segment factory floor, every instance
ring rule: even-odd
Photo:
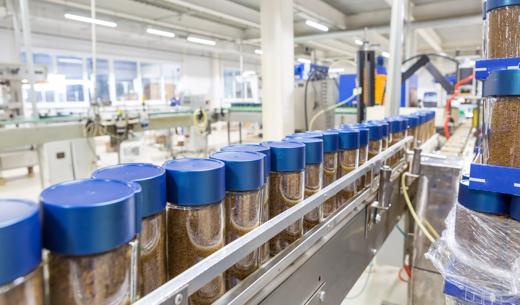
[[[379,264],[377,255],[372,263],[361,276],[341,305],[406,305],[407,301],[407,283],[399,279],[398,274],[400,268],[388,265]],[[0,185],[0,197],[28,199],[31,200],[38,200],[39,193],[42,189],[39,178],[38,167],[35,167],[33,176],[28,176],[25,168],[1,172],[4,179],[5,177],[5,185]],[[98,167],[101,167],[117,163],[118,157],[116,153],[106,151],[106,139],[96,140],[96,150],[99,156]],[[148,147],[144,149],[143,162],[151,162],[157,164],[161,164],[168,157],[165,152],[153,147]],[[227,130],[221,129],[212,133],[209,139],[209,150],[215,150],[223,146],[227,145]],[[252,143],[261,141],[258,137],[255,132],[248,132],[247,130],[243,132],[244,142],[250,142]],[[238,133],[235,129],[231,134],[232,142],[238,142]],[[188,152],[181,155],[190,155]]]

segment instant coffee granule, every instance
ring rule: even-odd
[[[169,279],[173,278],[220,249],[225,245],[224,232],[224,207],[222,203],[218,203],[195,207],[196,206],[185,207],[169,204],[167,208],[168,234],[167,240],[169,261],[168,266]],[[222,274],[215,278],[190,297],[189,302],[192,305],[208,305],[212,303],[225,293],[225,284],[224,275]]]
[[[307,164],[305,167],[305,183],[304,198],[307,198],[317,193],[321,190],[322,182],[322,174],[323,172],[321,164]],[[323,209],[321,205],[305,215],[303,224],[305,233],[320,223],[323,219]]]
[[[50,304],[55,305],[74,305],[97,304],[126,305],[131,304],[130,286],[131,284],[131,266],[132,246],[129,244],[125,244],[110,251],[99,254],[80,256],[64,256],[50,252],[48,258],[49,284],[49,296]]]
[[[488,45],[487,50],[488,54],[488,58],[507,58],[520,57],[520,6],[518,5],[504,7],[498,8],[491,11],[487,14],[488,32],[487,30],[488,40]]]
[[[338,163],[337,162],[338,156],[337,158],[337,153],[324,153],[323,174],[324,172],[323,179],[323,188],[329,185],[336,180],[338,171],[337,168]],[[333,197],[327,200],[323,205],[323,217],[325,218],[329,216],[335,212],[337,208],[337,197],[333,195]]]
[[[270,202],[270,219],[299,203],[303,200],[304,190],[304,171],[300,171],[298,172],[271,172],[270,177],[270,188],[269,192]],[[303,224],[302,220],[299,220],[271,239],[270,244],[271,253],[273,256],[280,252],[295,241],[303,236]]]
[[[43,272],[43,267],[39,267],[27,275],[26,275],[21,283],[13,283],[2,286],[0,286],[0,305],[44,305]]]
[[[355,149],[350,150],[340,150],[338,154],[338,179],[353,171],[356,167],[357,155],[358,151]],[[338,208],[344,206],[349,200],[353,198],[356,192],[356,182],[351,184],[338,193],[337,198],[337,204]]]
[[[520,97],[499,97],[494,99],[491,105],[491,113],[490,128],[488,128],[488,154],[487,163],[493,165],[520,168]]]
[[[142,230],[139,237],[140,241],[139,281],[140,291],[141,295],[143,296],[159,287],[167,281],[166,254],[166,212],[162,212],[142,219]]]
[[[225,200],[226,210],[226,243],[229,243],[250,232],[256,228],[261,224],[261,216],[263,201],[263,195],[261,190],[244,192],[227,192]],[[237,263],[228,269],[226,273],[227,287],[229,289],[233,288],[237,284],[258,269],[259,263],[259,248],[242,259]]]
[[[262,214],[262,224],[268,221],[270,213],[269,212],[270,201],[269,198],[269,189],[270,185],[269,181],[270,178],[268,177],[262,189],[263,191],[263,202],[261,214]],[[270,246],[269,242],[266,242],[259,250],[259,258],[260,264],[262,264],[269,260],[270,256]]]

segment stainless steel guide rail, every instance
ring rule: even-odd
[[[352,172],[339,179],[319,192],[268,221],[253,231],[234,241],[190,268],[138,301],[135,305],[176,305],[187,304],[187,298],[213,279],[292,224],[336,194],[347,186],[353,183],[367,173],[371,172],[374,177],[379,176],[379,172],[385,161],[402,150],[412,141],[413,137],[406,137]],[[305,262],[310,256],[313,251],[319,251],[321,246],[330,238],[334,238],[338,230],[343,229],[353,219],[358,219],[359,212],[367,208],[367,204],[371,204],[371,199],[376,197],[379,179],[372,179],[372,185],[362,191],[347,205],[329,217],[322,223],[281,253],[270,260],[255,273],[214,303],[219,305],[230,304],[259,304],[274,288],[270,289],[266,286],[280,285],[283,280],[291,275],[298,266],[298,261]],[[403,172],[406,168],[402,163],[392,169],[392,176],[401,175],[395,171]],[[367,222],[368,216],[363,215],[363,227],[368,231]],[[372,256],[378,250],[374,249]]]

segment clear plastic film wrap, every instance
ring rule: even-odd
[[[457,204],[451,211],[446,219],[446,228],[441,237],[430,248],[426,256],[438,270],[446,281],[445,294],[455,294],[463,301],[481,299],[490,301],[494,304],[519,304],[520,300],[520,223],[512,219],[500,216],[478,213]],[[475,304],[458,301],[451,300],[453,304]],[[448,291],[448,284],[455,288],[456,293]]]

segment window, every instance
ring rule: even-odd
[[[61,102],[81,102],[85,101],[83,91],[84,87],[83,70],[83,59],[78,57],[66,56],[57,56],[56,60],[57,62],[57,74],[65,79],[60,87],[58,95]]]
[[[138,100],[137,85],[137,63],[130,61],[119,61],[115,60],[114,63],[114,70],[116,85],[116,100],[121,101]]]
[[[166,101],[170,101],[177,96],[176,95],[177,86],[179,82],[180,78],[180,66],[175,64],[163,64],[162,66],[164,82],[164,92]]]
[[[96,101],[99,103],[105,103],[110,101],[109,80],[109,67],[108,60],[104,59],[96,59]],[[89,82],[89,97],[92,101],[92,94],[93,94],[91,86],[93,77],[93,62],[90,57],[87,61],[87,70]]]
[[[258,80],[255,72],[247,73],[252,71],[246,71],[242,76],[239,69],[229,69],[224,69],[224,98],[230,100],[236,99],[241,100],[258,100]]]
[[[47,82],[39,82],[35,83],[34,92],[34,97],[37,102],[42,102],[51,103],[55,101],[55,91],[54,84],[50,80],[54,71],[53,67],[52,56],[48,54],[42,53],[33,53],[33,61],[35,65],[42,65],[46,67],[47,71]],[[29,102],[29,96],[30,84],[23,84],[23,98],[25,102]],[[21,55],[21,62],[26,65],[26,55],[24,51]]]
[[[227,99],[233,99],[240,98],[240,93],[239,91],[237,95],[237,85],[236,78],[240,75],[240,71],[237,69],[224,69],[224,98]]]
[[[162,100],[161,85],[161,68],[159,64],[155,64],[141,63],[141,77],[143,89],[143,93],[144,99],[148,101],[151,100]]]

